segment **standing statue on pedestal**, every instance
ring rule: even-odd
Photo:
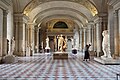
[[[9,54],[13,54],[13,53],[15,49],[15,43],[14,36],[11,41],[11,53]]]
[[[10,50],[10,54],[7,55],[3,57],[2,62],[5,63],[11,63],[19,61],[18,60],[16,56],[14,55],[13,55],[15,48],[15,43],[14,36],[11,40],[10,48],[11,46]]]
[[[102,48],[104,55],[100,57],[105,59],[109,58],[113,58],[111,56],[110,47],[108,43],[108,37],[109,39],[108,30],[104,30],[106,31],[103,31],[102,35],[103,35]]]
[[[64,38],[63,39],[62,34],[58,39],[58,50],[62,52],[65,51],[66,46],[66,42]]]
[[[47,37],[46,40],[46,47],[45,48],[47,53],[49,53],[50,48],[49,45],[49,37]]]

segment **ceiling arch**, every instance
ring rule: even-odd
[[[53,11],[53,12],[58,10],[59,11],[64,11],[62,12],[69,11],[76,13],[77,15],[82,17],[86,19],[87,21],[88,19],[88,17],[82,13],[74,9],[66,7],[54,7],[52,8],[46,9],[37,14],[34,18],[33,16],[34,19],[31,20],[33,20],[38,17],[38,16],[47,12],[49,12]],[[74,16],[74,15],[73,14],[73,16]]]
[[[58,14],[54,15],[56,14],[53,14],[49,15],[43,18],[37,18],[35,23],[38,23],[39,26],[42,22],[46,23],[51,20],[56,19],[67,19],[72,21],[76,24],[77,24],[79,28],[82,27],[83,27],[83,23],[77,18],[73,16],[69,15],[62,14]],[[40,23],[39,24],[39,22],[40,22]]]
[[[85,6],[92,14],[93,15],[97,14],[97,10],[95,4],[94,6],[93,0],[65,0],[64,1],[65,3],[65,1],[69,2],[73,2],[78,4],[81,5]],[[40,5],[47,2],[47,3],[50,2],[57,1],[55,0],[32,0],[24,9],[24,13],[26,14],[30,12],[36,7],[39,5]],[[63,0],[62,0],[60,0],[56,2],[63,1]]]
[[[33,19],[36,15],[42,11],[48,10],[51,9],[51,10],[54,9],[59,9],[60,8],[64,9],[65,7],[66,11],[71,9],[71,11],[73,11],[77,12],[82,15],[83,17],[87,17],[88,20],[89,18],[93,17],[91,12],[86,8],[82,5],[80,5],[77,3],[70,2],[66,1],[67,2],[63,1],[51,1],[53,2],[48,2],[40,5],[38,6],[29,13],[28,16],[31,17],[32,21]],[[61,3],[61,4],[60,5],[60,3]],[[53,4],[54,4],[54,5],[53,6]],[[72,6],[71,7],[71,5],[72,5]],[[64,8],[62,8],[62,7],[63,7]],[[83,15],[83,14],[84,14],[85,15]]]
[[[76,18],[81,21],[81,23],[85,24],[87,20],[86,18],[82,16],[78,13],[77,13],[74,11],[68,10],[70,11],[66,10],[68,11],[64,10],[60,9],[62,10],[58,9],[60,10],[55,9],[51,10],[50,11],[48,10],[41,12],[35,16],[34,20],[33,18],[34,22],[37,18],[40,18],[40,22],[41,20],[42,19],[47,16],[56,15],[58,15],[55,17],[63,15],[64,15],[64,17],[74,16]],[[60,15],[60,14],[61,14],[62,15]]]

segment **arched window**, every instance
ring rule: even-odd
[[[56,28],[67,29],[68,27],[66,23],[61,21],[59,21],[55,23],[53,27],[54,28]]]

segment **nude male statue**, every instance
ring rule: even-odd
[[[102,45],[102,49],[104,53],[104,55],[100,57],[103,58],[112,58],[111,55],[111,53],[109,49],[111,49],[108,47],[110,47],[108,43],[108,39],[109,35],[108,34],[108,30],[104,30],[102,33],[103,37]]]

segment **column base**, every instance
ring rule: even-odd
[[[19,52],[14,52],[13,55],[20,56],[26,56],[25,53],[25,51],[21,51]]]
[[[50,53],[50,49],[45,49],[45,53]]]
[[[100,63],[103,64],[113,64],[111,65],[116,64],[120,64],[120,59],[109,59],[105,58],[107,59],[103,59],[100,57],[95,57],[94,59],[95,61]]]

